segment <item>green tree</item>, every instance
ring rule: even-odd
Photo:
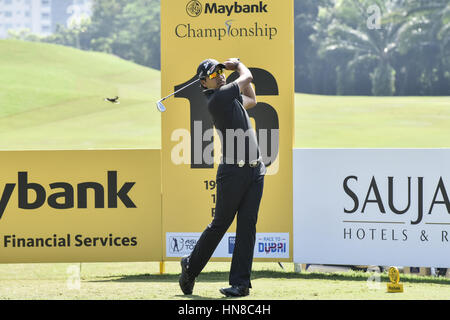
[[[160,0],[136,0],[132,1],[120,0],[95,0],[93,8],[92,22],[88,31],[92,37],[91,42],[91,49],[115,54],[125,59],[133,61],[140,64],[159,69],[160,65]]]
[[[81,21],[79,25],[74,26],[71,28],[67,28],[59,24],[57,25],[54,33],[48,36],[41,39],[42,43],[43,42],[53,43],[62,45],[75,47],[79,49],[88,50],[90,49],[90,36],[87,32],[90,23],[90,19]]]
[[[450,4],[447,0],[429,0],[425,1],[421,0],[408,0],[406,4],[408,21],[402,28],[401,36],[398,40],[398,47],[403,59],[399,59],[397,69],[404,71],[405,84],[402,89],[402,94],[415,94],[448,95],[448,89],[450,85]]]
[[[321,46],[321,54],[327,54],[339,51],[348,53],[352,56],[345,66],[345,72],[351,74],[356,72],[358,68],[369,65],[374,67],[370,76],[372,87],[371,91],[373,95],[395,95],[395,82],[396,72],[392,66],[397,54],[397,42],[402,30],[402,26],[408,22],[406,18],[397,13],[403,0],[382,1],[364,0],[344,0],[336,2],[334,17],[327,30],[327,36]],[[373,11],[369,10],[374,7]]]
[[[124,59],[130,60],[142,65],[160,69],[160,0],[94,0],[93,5],[93,14],[89,20],[82,21],[77,25],[67,28],[61,25],[57,26],[55,33],[40,40],[47,42],[70,46],[85,50],[91,50],[104,52],[116,55]]]
[[[345,64],[336,66],[337,80],[337,93],[356,93],[347,88],[358,87],[362,82],[364,75],[369,76],[371,83],[371,94],[375,95],[412,94],[444,94],[448,84],[448,72],[449,14],[450,10],[448,0],[391,0],[387,1],[375,0],[337,0],[333,9],[328,13],[331,17],[325,29],[319,29],[313,38],[319,45],[319,56],[326,57],[331,60],[346,54],[348,58]]]
[[[308,93],[319,92],[334,92],[335,88],[327,88],[322,85],[330,82],[318,78],[319,75],[327,72],[320,67],[328,65],[319,62],[317,58],[317,45],[310,39],[316,32],[315,26],[321,18],[319,16],[319,10],[324,7],[328,8],[332,6],[332,0],[294,0],[294,25],[295,47],[295,85],[296,91]]]

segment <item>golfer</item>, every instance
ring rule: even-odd
[[[229,283],[232,287],[219,289],[221,293],[227,296],[247,296],[251,287],[250,279],[255,241],[257,219],[259,207],[263,192],[264,178],[266,171],[265,165],[261,160],[260,152],[255,133],[246,110],[255,106],[257,102],[255,92],[251,84],[253,78],[249,69],[236,58],[231,58],[222,64],[213,59],[204,60],[198,67],[197,74],[201,81],[201,85],[208,102],[208,110],[212,118],[218,134],[221,140],[222,152],[222,159],[217,171],[216,182],[217,199],[214,218],[201,235],[191,254],[181,260],[181,272],[179,283],[184,294],[192,294],[195,280],[207,263],[237,214],[237,223],[235,243],[229,276]],[[223,69],[237,71],[239,76],[235,81],[226,84]]]

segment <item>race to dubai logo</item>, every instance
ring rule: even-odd
[[[201,14],[202,10],[202,6],[200,2],[196,0],[191,0],[193,1],[189,1],[186,7],[186,11],[189,16],[193,17],[197,17]]]

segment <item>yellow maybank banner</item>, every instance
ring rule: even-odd
[[[161,3],[161,64],[162,98],[196,80],[197,67],[203,59],[212,58],[222,62],[232,57],[238,57],[252,71],[258,104],[248,112],[255,129],[263,158],[268,170],[265,180],[264,192],[258,217],[255,257],[280,261],[292,261],[292,163],[294,108],[294,49],[293,0],[240,0],[236,1],[190,0],[163,1]],[[175,260],[191,251],[201,233],[213,218],[216,198],[215,181],[217,168],[220,158],[220,142],[207,109],[206,99],[197,82],[164,101],[166,111],[162,113],[162,155],[163,223],[164,259]],[[220,244],[213,256],[216,260],[229,259],[234,247],[235,222]],[[238,74],[226,70],[227,82],[235,80]]]
[[[0,151],[0,263],[39,262],[161,261],[161,195],[160,150],[103,150],[81,151]]]

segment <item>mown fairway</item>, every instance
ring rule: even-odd
[[[1,40],[0,45],[0,149],[6,150],[39,149],[134,148],[160,148],[161,129],[161,116],[154,104],[160,97],[160,72],[133,64],[110,55],[93,52],[86,52],[54,45]],[[450,97],[341,97],[295,94],[295,148],[429,148],[450,147]],[[106,103],[103,98],[119,95],[121,104]]]
[[[351,96],[324,96],[296,94],[295,123],[295,147],[300,148],[435,148],[450,147],[450,96],[446,97],[373,97]]]
[[[66,47],[46,44],[1,40],[0,45],[0,149],[6,150],[37,149],[76,149],[99,148],[160,148],[160,115],[155,106],[155,102],[160,96],[160,72],[139,66],[110,55],[93,52],[85,52]],[[120,105],[103,101],[105,97],[111,97],[120,96]]]
[[[178,262],[166,262],[166,274],[159,275],[159,263],[86,263],[81,265],[81,281],[78,288],[75,281],[81,264],[38,264],[0,265],[0,299],[226,299],[218,292],[219,288],[228,286],[229,263],[214,262],[207,265],[204,271],[198,278],[192,295],[184,296],[178,286],[180,268]],[[284,263],[284,270],[274,263],[254,263],[251,295],[242,299],[274,300],[328,299],[450,299],[450,279],[412,276],[400,276],[405,289],[404,293],[386,293],[387,273],[381,274],[358,272],[350,272],[335,274],[311,273],[293,273],[293,263]]]
[[[155,103],[160,97],[160,71],[148,69],[106,54],[79,51],[71,48],[45,44],[0,40],[0,150],[136,148],[160,148],[160,113],[156,111]],[[295,148],[429,148],[450,147],[450,97],[334,97],[296,94],[295,119]],[[166,275],[159,275],[159,263],[114,263],[82,264],[80,289],[70,289],[68,282],[79,264],[34,264],[0,265],[0,299],[221,299],[218,289],[227,285],[229,263],[210,263],[199,279],[193,296],[183,296],[178,287],[179,264],[172,262],[166,264]],[[372,274],[359,272],[334,275],[308,273],[294,274],[292,263],[286,263],[284,271],[275,263],[254,263],[252,299],[450,299],[450,279],[411,276],[402,278],[405,285],[405,294],[386,294],[386,274],[381,275],[380,282],[367,281]],[[106,103],[103,98],[119,95],[121,104]]]

